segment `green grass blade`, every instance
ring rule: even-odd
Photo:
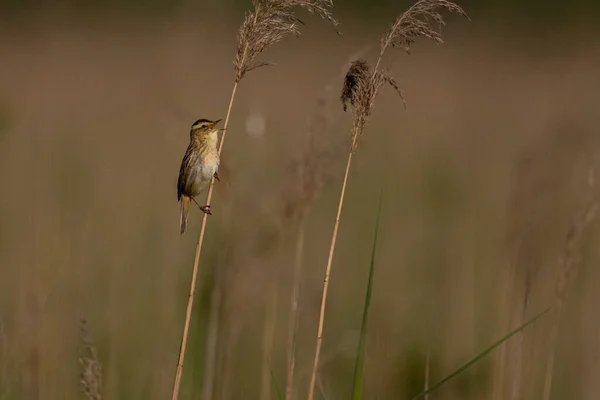
[[[364,388],[364,375],[365,353],[367,330],[368,314],[370,306],[373,280],[375,263],[375,258],[378,236],[381,212],[382,200],[382,195],[380,195],[377,215],[373,243],[367,287],[359,342],[357,352],[353,383],[352,398],[354,400],[360,400],[363,398]]]
[[[418,400],[439,387],[462,372],[492,351],[510,338],[524,329],[528,326],[533,323],[552,310],[552,306],[523,324],[476,355],[475,357],[468,361],[446,377],[437,382],[428,389],[420,393],[410,400]]]
[[[277,395],[277,399],[279,400],[283,400],[283,397],[278,384],[277,383],[274,373],[272,369],[270,369],[270,371],[271,379]]]

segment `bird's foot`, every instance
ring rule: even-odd
[[[210,205],[203,205],[205,206],[200,206],[200,210],[209,215],[212,215],[212,213],[210,209]]]
[[[217,172],[215,172],[214,175],[215,180],[220,182],[220,179]]]

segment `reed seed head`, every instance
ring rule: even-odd
[[[342,92],[340,99],[342,103],[344,111],[350,106],[353,118],[353,125],[352,150],[355,150],[358,143],[358,139],[362,132],[371,114],[378,93],[381,86],[385,83],[389,84],[397,92],[404,103],[405,103],[403,94],[395,80],[386,72],[373,69],[367,61],[358,59],[352,63],[345,77]]]
[[[381,37],[381,46],[380,55],[383,55],[388,46],[397,47],[401,48],[409,54],[411,46],[419,36],[430,39],[438,43],[443,43],[441,28],[446,24],[438,10],[444,9],[462,16],[468,19],[468,16],[460,6],[448,0],[419,0],[412,6],[399,16],[386,33]]]
[[[443,18],[437,10],[441,8],[468,17],[461,7],[449,0],[419,0],[401,15],[381,38],[381,44],[380,53],[375,67],[371,67],[367,61],[360,59],[353,62],[346,74],[340,99],[345,112],[350,105],[353,117],[352,152],[356,149],[361,134],[371,114],[380,87],[384,84],[390,85],[399,95],[405,105],[405,100],[402,91],[394,78],[386,71],[379,67],[386,50],[389,46],[400,47],[410,54],[410,47],[419,36],[431,39],[442,44],[441,28],[444,24]]]
[[[238,47],[234,65],[236,73],[236,82],[240,81],[248,71],[271,64],[263,62],[255,62],[256,58],[269,47],[280,41],[288,34],[299,36],[300,32],[299,27],[304,23],[294,15],[294,8],[299,7],[330,22],[337,31],[338,21],[334,19],[331,10],[333,6],[333,0],[253,0],[254,9],[247,13],[238,33]]]

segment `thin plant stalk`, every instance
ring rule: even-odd
[[[216,363],[219,332],[219,313],[221,306],[222,293],[220,280],[217,276],[214,283],[215,286],[212,293],[211,300],[210,318],[208,324],[208,330],[206,342],[206,355],[204,368],[202,392],[203,394],[202,398],[208,400],[213,398],[214,385],[216,368]],[[216,274],[221,275],[222,273],[218,267]]]
[[[222,134],[218,150],[219,156],[222,152],[232,108],[239,83],[247,73],[258,68],[269,65],[263,62],[254,62],[256,58],[268,48],[280,41],[287,35],[300,35],[299,26],[303,24],[294,14],[293,9],[300,7],[330,22],[335,28],[338,24],[331,14],[333,0],[253,0],[254,10],[247,14],[238,32],[238,46],[234,63],[234,67],[236,75],[225,120]],[[201,227],[195,255],[185,320],[175,378],[172,400],[178,399],[184,360],[198,271],[199,261],[202,249],[208,215],[205,213],[202,218]],[[206,201],[206,206],[211,203],[215,180],[213,176],[210,183]]]
[[[223,304],[225,297],[225,289],[227,266],[231,257],[233,246],[230,240],[226,240],[220,254],[224,256],[222,260],[215,270],[213,281],[208,322],[206,343],[205,347],[206,351],[202,381],[202,399],[209,400],[214,398],[215,394],[216,379],[221,350],[220,345],[223,340],[223,321],[222,316]],[[229,228],[224,231],[225,237],[231,237],[231,203],[227,202],[222,210],[223,218],[223,224]]]
[[[295,253],[295,260],[293,282],[290,309],[290,313],[288,329],[288,345],[287,354],[288,366],[286,386],[286,400],[291,400],[293,395],[293,382],[295,370],[295,357],[297,342],[299,315],[299,283],[302,269],[305,238],[305,217],[302,215],[297,233]]]
[[[566,300],[568,286],[572,282],[577,271],[577,266],[581,260],[576,248],[581,240],[583,234],[587,227],[591,224],[595,217],[598,209],[599,203],[595,195],[595,169],[591,168],[589,172],[588,185],[589,183],[590,197],[588,203],[582,211],[581,215],[572,225],[567,236],[567,240],[563,255],[560,261],[560,274],[557,280],[555,292],[555,303],[554,318],[550,332],[549,343],[549,352],[546,367],[542,400],[549,400],[551,396],[553,372],[555,361],[555,354],[559,331],[559,325],[561,321],[564,310],[564,304]]]
[[[388,47],[400,47],[410,54],[410,47],[417,37],[424,37],[439,43],[443,43],[440,30],[445,21],[436,9],[445,9],[468,18],[462,8],[449,0],[419,0],[397,18],[381,38],[379,56],[373,69],[365,60],[357,60],[352,63],[345,77],[341,98],[344,112],[350,104],[353,122],[351,139],[352,143],[350,148],[339,201],[325,274],[316,342],[315,355],[312,368],[308,396],[308,400],[313,400],[321,349],[327,297],[333,258],[347,183],[353,155],[357,149],[360,138],[372,112],[376,98],[383,84],[387,84],[393,88],[404,102],[403,94],[394,78],[385,71],[380,69],[381,62]],[[432,24],[437,28],[430,28]]]
[[[203,376],[202,389],[202,399],[209,400],[214,397],[214,391],[216,375],[219,343],[222,336],[219,331],[222,330],[221,312],[224,295],[225,269],[225,265],[221,265],[220,268],[216,268],[215,275],[213,281],[213,288],[211,296],[210,311],[210,318],[208,323],[206,345],[206,353]],[[222,252],[228,255],[230,243],[227,241],[227,246]],[[225,217],[226,221],[230,215],[230,207],[227,207],[227,212]]]
[[[318,99],[317,108],[309,120],[308,129],[308,142],[303,157],[293,163],[295,176],[290,180],[297,183],[296,194],[287,207],[296,210],[292,220],[299,221],[296,227],[296,237],[295,256],[289,319],[288,326],[287,349],[287,363],[286,400],[291,400],[293,396],[293,389],[296,360],[295,356],[299,314],[299,288],[302,270],[306,223],[310,209],[325,182],[331,179],[328,166],[342,153],[338,150],[339,146],[329,143],[325,144],[323,138],[329,135],[329,130],[335,118],[330,114],[334,99],[331,95],[332,84],[328,84]],[[345,70],[355,58],[365,55],[370,50],[371,45],[364,47],[352,55],[344,65]],[[344,78],[344,74],[337,79]]]
[[[80,378],[80,384],[82,392],[88,400],[103,400],[102,389],[103,366],[99,359],[97,349],[91,338],[86,321],[82,319],[80,330],[81,347],[79,353],[79,361],[81,369]]]
[[[277,400],[283,400],[283,397],[276,379],[272,369],[270,369],[270,373],[271,379],[273,383],[273,388],[274,386],[275,390],[277,396]]]
[[[262,349],[262,371],[260,399],[263,400],[268,400],[271,398],[272,364],[272,357],[275,334],[279,293],[279,288],[277,283],[270,288],[269,292],[268,299],[265,305],[265,316]]]
[[[334,227],[325,274],[323,289],[317,336],[317,340],[310,381],[308,400],[314,400],[314,392],[323,336],[323,330],[325,315],[325,311],[333,257],[337,240],[338,233],[341,214],[344,202],[347,183],[353,155],[353,150],[355,146],[358,135],[353,133],[353,139],[351,151],[349,153],[345,172]]]
[[[477,354],[444,378],[434,384],[428,389],[414,396],[411,400],[418,400],[423,398],[433,391],[460,374],[498,347],[539,319],[554,309],[551,307],[543,311],[526,322]]]
[[[430,382],[430,362],[431,352],[429,348],[427,349],[426,358],[425,371],[424,386],[424,390],[426,393],[424,397],[424,400],[429,400],[429,393],[428,393]]]
[[[231,393],[235,391],[236,380],[235,358],[243,330],[242,324],[237,320],[234,321],[228,321],[226,329],[224,329],[222,334],[224,337],[223,342],[223,348],[222,361],[219,366],[219,370],[222,375],[220,378],[215,397],[219,399],[231,399],[235,397]]]
[[[358,346],[353,380],[352,397],[353,400],[361,400],[364,398],[365,368],[366,348],[368,319],[371,301],[375,267],[375,257],[377,248],[382,202],[382,193],[379,200],[379,204],[376,221],[376,225],[373,242],[368,279],[367,284],[367,289],[365,297],[365,303]]]
[[[539,159],[540,143],[536,143],[536,146],[522,152],[511,174],[511,185],[507,211],[509,216],[508,230],[506,235],[509,257],[507,261],[507,269],[503,275],[499,292],[500,296],[499,318],[501,329],[507,329],[524,321],[529,311],[530,299],[532,288],[528,277],[533,274],[533,267],[528,257],[524,260],[524,255],[529,253],[536,222],[536,201],[532,200],[531,188],[537,187],[535,179],[539,179],[534,172],[534,165],[529,160]],[[495,365],[495,376],[492,389],[492,400],[519,400],[523,379],[522,368],[524,349],[524,333],[522,332],[500,349]],[[544,194],[535,194],[544,198]]]
[[[204,213],[203,214],[199,237],[196,248],[192,274],[185,319],[178,361],[177,365],[176,374],[172,396],[172,400],[178,399],[183,369],[183,365],[193,305],[200,257],[204,239],[206,225],[208,214]],[[229,122],[231,112],[239,82],[236,81],[233,87],[223,129],[218,151],[220,156],[222,151]],[[213,178],[210,183],[207,196],[206,205],[210,205],[212,197],[215,179]]]

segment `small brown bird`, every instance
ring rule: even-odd
[[[191,126],[190,137],[190,143],[183,158],[180,169],[177,186],[177,197],[181,204],[180,225],[182,235],[187,231],[188,224],[187,222],[191,201],[194,201],[203,212],[210,215],[211,213],[209,205],[200,206],[197,202],[194,197],[198,195],[206,188],[213,177],[219,181],[218,173],[217,173],[220,162],[217,146],[218,137],[216,133],[220,130],[215,128],[216,124],[221,121],[220,119],[215,121],[204,119],[199,119]]]

